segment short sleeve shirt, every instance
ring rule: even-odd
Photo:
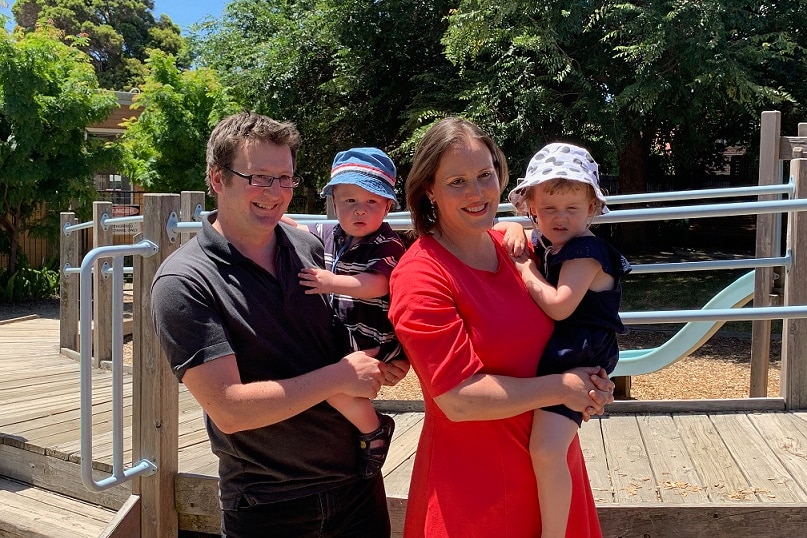
[[[601,366],[610,374],[616,366],[619,353],[616,334],[624,334],[626,330],[619,316],[623,277],[632,270],[627,259],[605,240],[596,236],[583,236],[572,238],[557,252],[548,249],[533,236],[533,244],[543,274],[552,286],[557,287],[562,266],[565,261],[583,258],[594,259],[599,263],[603,271],[613,277],[614,285],[610,290],[597,291],[587,290],[576,309],[566,319],[556,322],[554,331],[539,366],[538,375],[562,372],[576,366]]]
[[[217,218],[214,212],[203,224],[201,232],[167,259],[159,269],[152,286],[152,312],[158,338],[178,379],[189,369],[231,354],[235,355],[242,382],[292,378],[336,362],[348,351],[345,331],[335,321],[331,307],[323,296],[305,294],[297,275],[303,267],[322,267],[323,249],[321,242],[310,233],[282,224],[277,226],[276,277],[244,256],[210,225]],[[220,497],[223,509],[232,509],[240,505],[291,499],[315,493],[356,478],[355,428],[327,403],[322,403],[281,423],[232,434],[222,433],[209,418],[205,418],[213,452],[219,457]]]
[[[398,261],[405,252],[405,247],[398,236],[387,223],[382,223],[381,227],[374,233],[358,238],[348,236],[339,224],[317,224],[308,228],[321,238],[325,247],[325,268],[339,275],[353,275],[365,273],[377,273],[389,278]],[[381,350],[377,356],[380,360],[385,361],[405,358],[402,349],[396,339],[393,327],[388,317],[390,299],[388,294],[378,298],[362,299],[340,294],[334,294],[331,299],[336,314],[349,331],[355,342],[355,349],[367,349],[380,346]]]

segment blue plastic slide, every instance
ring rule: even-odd
[[[688,356],[706,342],[726,321],[701,321],[699,322],[689,322],[665,343],[658,347],[646,349],[620,350],[619,361],[611,376],[630,376],[650,373],[663,369],[678,360]],[[716,309],[739,308],[750,302],[754,294],[754,271],[750,271],[716,294],[702,309]]]

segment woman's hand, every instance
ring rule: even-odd
[[[613,402],[614,383],[607,378],[607,374],[601,367],[584,367],[570,370],[562,374],[563,385],[569,390],[563,404],[571,409],[582,412],[584,421],[588,421],[592,415],[603,414],[605,404]]]
[[[595,404],[589,407],[583,412],[584,420],[588,421],[593,415],[601,415],[604,411],[604,406],[614,401],[613,395],[615,387],[614,382],[608,378],[608,374],[603,368],[599,368],[598,372],[589,377],[596,388],[589,390],[589,396]]]
[[[384,379],[383,384],[389,386],[394,386],[404,378],[408,372],[411,366],[408,360],[396,359],[382,365],[382,370],[384,374]]]

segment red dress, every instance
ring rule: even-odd
[[[528,449],[533,412],[528,412],[508,419],[452,423],[434,402],[434,397],[451,389],[472,375],[481,372],[519,377],[534,377],[538,361],[554,324],[531,299],[515,269],[500,245],[501,234],[489,232],[496,242],[500,268],[494,272],[476,270],[461,262],[430,236],[421,236],[402,258],[391,276],[390,318],[423,388],[425,416],[411,480],[404,534],[405,538],[434,537],[531,538],[540,536],[540,518],[536,483]],[[574,439],[567,458],[574,485],[567,536],[578,538],[602,536],[578,438]]]

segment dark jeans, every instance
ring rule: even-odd
[[[222,514],[222,537],[227,538],[248,538],[265,536],[275,538],[322,538],[331,537],[388,538],[391,532],[383,479],[380,474],[372,479],[355,481],[322,493],[287,501],[250,506],[236,510],[225,510]]]

